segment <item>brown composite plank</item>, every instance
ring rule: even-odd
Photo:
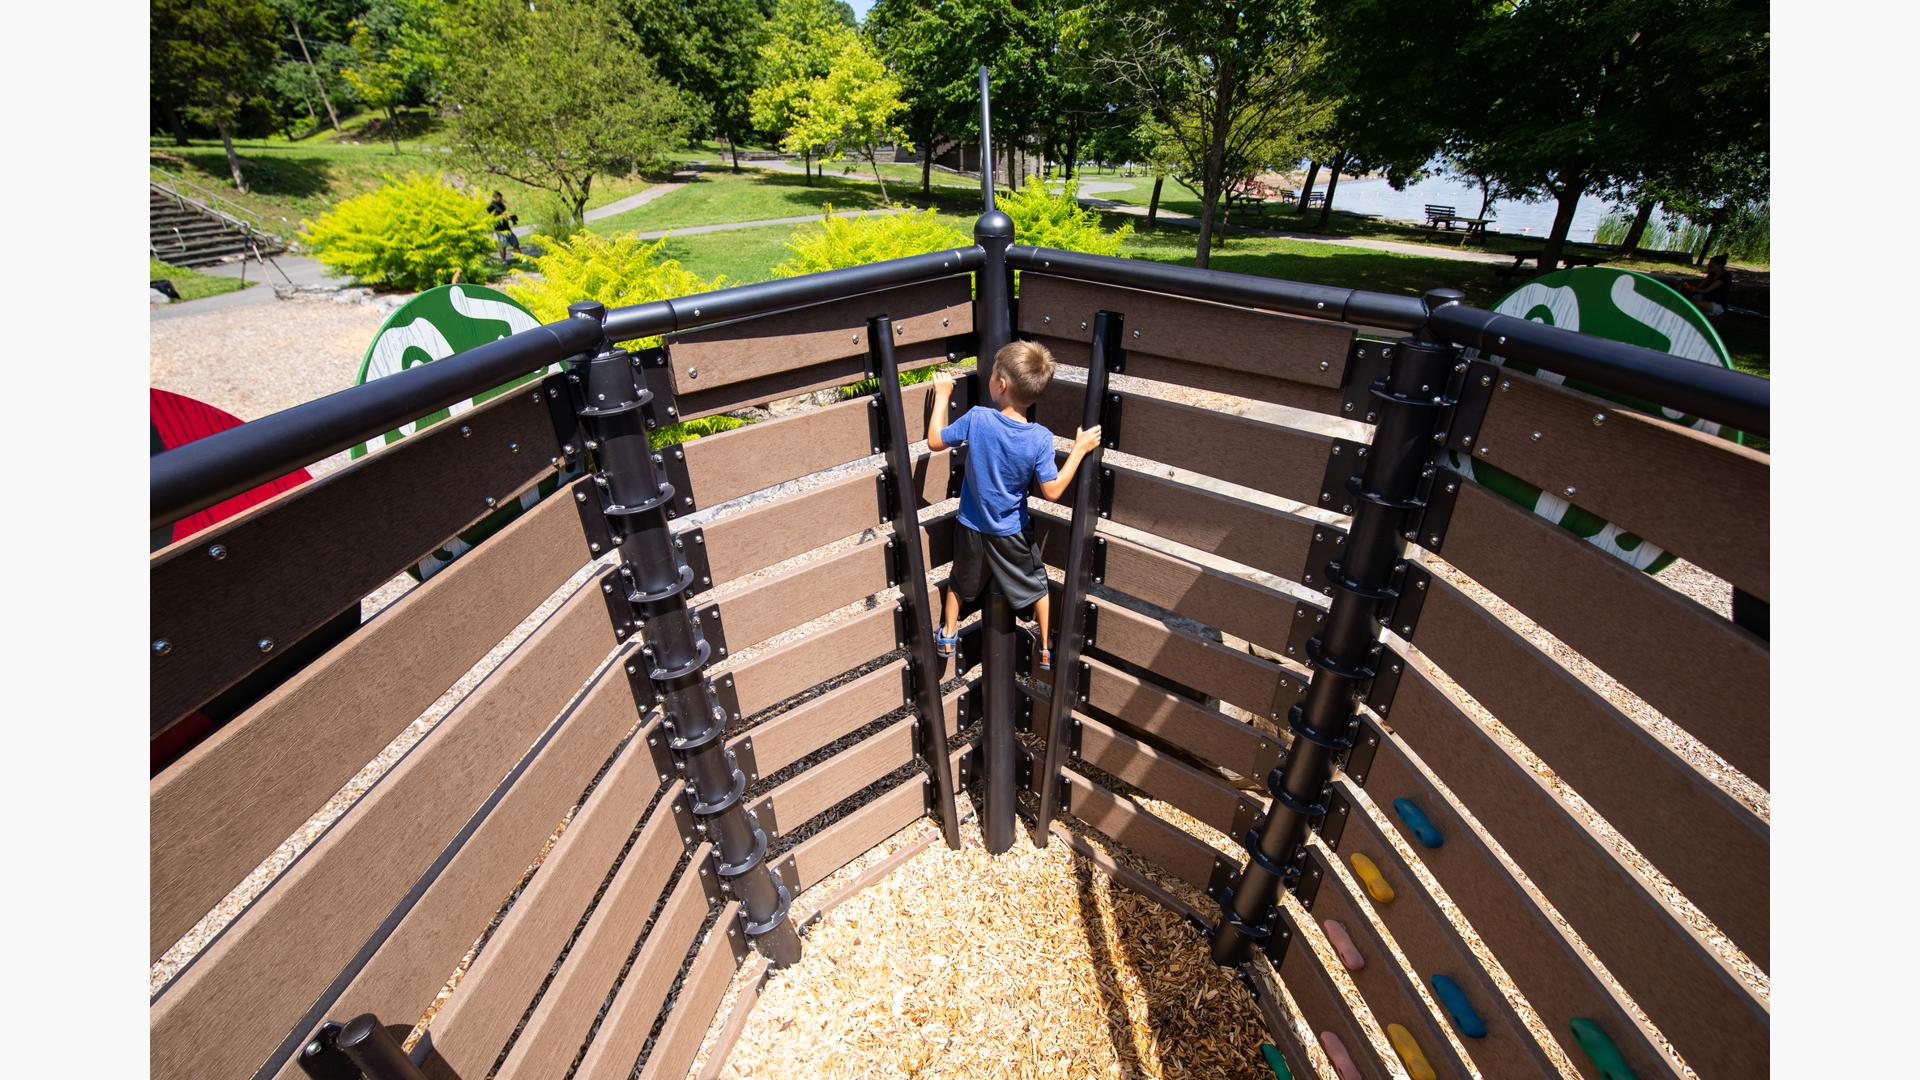
[[[1115,536],[1103,536],[1106,555],[1105,575],[1099,584],[1110,590],[1128,594],[1155,606],[1209,625],[1279,654],[1285,652],[1297,609],[1311,613],[1313,605],[1303,605],[1279,591],[1154,550]],[[1031,518],[1047,565],[1064,566],[1068,544],[1068,523],[1062,518],[1036,511]]]
[[[1766,642],[1682,594],[1479,485],[1463,481],[1445,539],[1444,558],[1610,674],[1762,786],[1769,784],[1769,650]]]
[[[1383,737],[1363,779],[1367,792],[1377,804],[1388,808],[1396,797],[1414,799],[1445,839],[1441,848],[1425,849],[1391,810],[1387,814],[1465,920],[1482,939],[1585,1078],[1601,1080],[1599,1072],[1574,1042],[1567,1023],[1578,1016],[1598,1023],[1634,1070],[1641,1077],[1674,1075],[1665,1058],[1521,884],[1415,766],[1397,735]],[[1342,858],[1347,860],[1356,849],[1372,858],[1397,895],[1418,884],[1355,842],[1348,833],[1342,837]],[[1336,781],[1352,803],[1359,805],[1346,778]]]
[[[1291,704],[1302,681],[1278,665],[1121,606],[1106,597],[1091,598],[1098,611],[1095,639],[1087,644],[1102,653],[1151,670],[1185,686],[1259,714],[1270,714],[1277,699]]]
[[[846,372],[833,372],[847,381],[860,380],[869,350],[867,319],[886,314],[892,321],[895,348],[939,341],[972,331],[971,275],[959,274],[677,333],[668,338],[669,362],[677,395],[701,392],[846,359],[855,361]]]
[[[789,833],[898,768],[910,763],[914,757],[914,729],[918,721],[911,715],[888,726],[778,785],[754,805],[754,814],[772,837]]]
[[[736,922],[737,902],[726,907],[689,966],[684,980],[640,1076],[685,1078],[724,999],[732,978],[746,954],[746,944],[740,938]]]
[[[557,449],[548,412],[531,388],[507,394],[209,528],[150,558],[150,638],[171,643],[165,655],[151,650],[151,730],[155,734],[251,673],[269,657],[260,641],[287,648],[491,511],[487,499],[504,502],[547,474]]]
[[[1631,408],[1503,370],[1477,437],[1475,456],[1694,563],[1763,599],[1769,598],[1769,457],[1720,438],[1645,415]]]
[[[597,591],[585,588],[569,600],[327,832],[159,996],[151,1012],[151,1066],[156,1077],[196,1077],[250,1073],[264,1062],[293,1026],[540,734],[577,694],[613,644],[612,629]],[[222,1037],[208,1040],[206,1031],[218,1029]]]
[[[673,805],[684,798],[685,784],[675,781],[664,792],[546,990],[502,1066],[500,1076],[545,1076],[571,1062],[655,905],[666,888],[685,846]],[[649,936],[641,959],[651,964],[644,972],[671,974],[684,952],[707,909],[705,885],[698,872],[708,847],[701,844]],[[481,1075],[492,1065],[531,996],[512,995],[500,1003],[502,1011],[479,1019],[485,1037],[476,1037],[468,1044],[454,1043],[455,1031],[445,1033],[459,1060],[474,1063],[460,1075]],[[517,982],[544,979],[558,950],[514,978]],[[547,912],[564,932],[571,933],[577,920]],[[432,1030],[441,1031],[438,1016]]]
[[[1028,271],[1021,277],[1018,331],[1090,344],[1095,313],[1103,309],[1123,315],[1122,347],[1126,350],[1129,376],[1136,358],[1151,356],[1323,388],[1339,388],[1354,327],[1147,291],[1076,281]]]
[[[1409,664],[1395,697],[1393,714],[1400,734],[1452,791],[1465,794],[1473,814],[1572,926],[1690,1065],[1705,1075],[1763,1075],[1767,1066],[1770,1021],[1766,1010],[1602,843],[1584,829],[1531,771],[1507,753],[1415,666]]]
[[[635,813],[661,785],[647,741],[658,729],[657,721],[644,727],[626,747],[487,942],[446,1004],[436,1013],[430,1029],[436,1050],[460,1076],[485,1075],[540,987],[634,829]],[[674,784],[664,792],[623,865],[661,875],[650,891],[643,882],[637,893],[649,904],[658,893],[682,846],[669,805],[681,797],[682,785]],[[618,904],[621,893],[610,890],[604,904]]]
[[[1227,862],[1213,847],[1148,812],[1131,799],[1117,794],[1070,769],[1063,769],[1059,777],[1065,798],[1064,811],[1139,855],[1147,861],[1204,892],[1210,887],[1217,865]]]
[[[814,685],[898,647],[895,628],[898,615],[885,606],[859,615],[846,621],[758,655],[731,673],[743,718],[774,705]]]
[[[512,892],[550,834],[637,720],[631,687],[615,665],[604,672],[549,743],[545,745],[354,978],[328,1008],[328,1015],[372,1014],[399,1018],[420,1016]],[[291,1054],[276,1074],[283,1080],[300,1080],[304,1073]],[[524,892],[515,904],[533,905],[535,899]]]
[[[1204,362],[1190,362],[1145,353],[1128,355],[1125,376],[1173,386],[1204,390],[1332,415],[1340,414],[1343,400],[1339,389],[1315,386],[1212,365]],[[1047,347],[1059,365],[1084,368],[1089,364],[1090,346],[1085,343],[1041,335],[1033,339]]]
[[[1470,693],[1576,791],[1763,969],[1769,960],[1769,827],[1647,731],[1446,581],[1433,579],[1422,612],[1421,643],[1427,656]],[[1421,742],[1411,731],[1415,718],[1394,717],[1409,742]]]
[[[774,718],[729,741],[729,746],[751,783],[772,774],[907,703],[902,678],[908,667],[904,658],[888,664],[849,683]]]
[[[871,414],[878,399],[871,395],[704,437],[683,444],[689,481],[699,505],[710,507],[765,488],[879,453],[870,435]],[[931,397],[931,383],[901,388],[910,444],[925,439]],[[954,389],[951,416],[959,416],[966,408],[965,382],[959,382]]]
[[[1280,978],[1294,1000],[1318,1044],[1323,1033],[1330,1031],[1335,1034],[1362,1075],[1369,1080],[1380,1080],[1399,1075],[1403,1071],[1396,1056],[1391,1062],[1383,1058],[1367,1035],[1357,1015],[1345,1001],[1338,986],[1305,937],[1291,910],[1284,905],[1277,905],[1279,922],[1291,936],[1277,968]]]
[[[1104,466],[1111,489],[1111,510],[1102,514],[1111,520],[1296,582],[1301,580],[1316,525],[1309,519],[1145,473],[1115,466]]]
[[[1085,704],[1165,743],[1249,779],[1262,779],[1278,758],[1279,742],[1245,723],[1196,704],[1094,659],[1088,659],[1088,685],[1083,688]]]
[[[888,588],[887,536],[786,571],[737,592],[718,602],[721,624],[730,651],[743,649]],[[921,534],[928,565],[938,565],[950,560],[951,514],[923,522]],[[702,611],[703,620],[712,609]]]
[[[1382,832],[1378,824],[1345,787],[1349,810],[1336,858],[1355,851],[1368,856],[1396,891],[1394,901],[1376,905],[1368,897],[1355,900],[1378,914],[1415,970],[1429,983],[1433,975],[1445,975],[1459,985],[1487,1027],[1487,1035],[1475,1040],[1462,1036],[1475,1063],[1490,1077],[1558,1076],[1557,1069],[1470,948]]]
[[[546,500],[376,616],[346,642],[329,651],[193,749],[150,782],[150,947],[153,960],[173,944],[474,663],[507,634],[585,562],[585,538],[570,499]]]
[[[1118,434],[1116,450],[1316,506],[1333,441],[1332,437],[1137,394],[1110,390],[1108,395],[1119,398],[1119,421],[1106,435]],[[1055,380],[1037,404],[1035,419],[1063,437],[1071,438],[1083,417],[1084,384]]]
[[[1168,802],[1232,838],[1236,823],[1247,824],[1264,804],[1219,778],[1197,770],[1090,717],[1076,716],[1073,722],[1078,726],[1079,750],[1075,757],[1156,798]]]
[[[928,780],[922,776],[912,776],[886,793],[826,827],[799,845],[780,861],[779,869],[781,876],[796,895],[809,888],[926,814]]]
[[[577,1075],[582,1078],[625,1077],[632,1071],[676,974],[682,969],[712,906],[711,844],[699,844],[647,933],[646,938],[592,1038]],[[561,1017],[568,1039],[544,1039],[536,1046],[526,1046],[532,1020],[497,1075],[498,1080],[538,1080],[564,1074],[619,971],[618,963],[584,1010],[571,1009]],[[724,943],[727,930],[736,926],[737,903],[727,903],[715,928]],[[618,950],[617,960],[623,962],[640,925],[636,920]],[[549,1012],[544,1000],[534,1019]]]
[[[1381,1025],[1397,1023],[1407,1027],[1435,1072],[1441,1076],[1468,1077],[1470,1071],[1414,987],[1414,981],[1391,953],[1377,927],[1358,909],[1358,902],[1341,879],[1326,868],[1321,851],[1309,847],[1308,872],[1321,874],[1311,913],[1317,924],[1330,919],[1343,924],[1362,956],[1362,967],[1347,972]],[[1288,947],[1305,946],[1305,942],[1296,942]],[[1463,1037],[1463,1044],[1474,1042]]]

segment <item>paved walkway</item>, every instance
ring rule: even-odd
[[[1513,260],[1511,255],[1405,242],[1348,237],[1332,237],[1261,226],[1250,226],[1230,222],[1228,227],[1232,235],[1271,237],[1432,258],[1488,264],[1509,264]],[[1145,218],[1147,207],[1082,195],[1077,200],[1082,206]],[[1156,223],[1199,230],[1199,217],[1162,207],[1156,219]],[[1089,188],[1099,182],[1090,180],[1082,187]]]

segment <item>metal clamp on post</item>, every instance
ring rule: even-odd
[[[1336,757],[1352,750],[1357,704],[1385,654],[1380,642],[1382,602],[1395,598],[1405,575],[1403,537],[1410,517],[1424,506],[1421,488],[1433,451],[1458,350],[1424,330],[1382,351],[1389,362],[1385,374],[1367,385],[1376,427],[1364,467],[1355,484],[1354,516],[1340,555],[1321,568],[1330,575],[1331,601],[1319,630],[1307,639],[1312,675],[1303,699],[1284,706],[1296,738],[1287,753],[1266,777],[1274,799],[1251,841],[1249,858],[1223,908],[1211,947],[1214,961],[1233,967],[1245,962],[1253,945],[1270,939],[1278,893],[1298,872],[1300,851],[1314,821],[1327,813],[1330,780]],[[1459,292],[1430,291],[1423,299],[1427,313],[1460,301]],[[1276,699],[1269,713],[1280,714],[1284,705]],[[1355,387],[1357,372],[1349,372],[1348,389]]]
[[[330,1021],[320,1027],[303,1046],[297,1061],[302,1071],[313,1080],[412,1080],[426,1080],[426,1074],[412,1060],[392,1033],[371,1012],[359,1016],[344,1025]]]
[[[686,539],[674,537],[668,521],[680,510],[694,506],[691,494],[665,478],[669,460],[685,460],[677,446],[657,453],[648,444],[648,409],[673,411],[671,396],[662,384],[644,386],[640,359],[606,341],[603,327],[597,352],[571,359],[567,374],[581,443],[591,456],[591,482],[581,489],[601,492],[596,504],[622,562],[602,583],[618,637],[637,629],[643,643],[638,657],[627,666],[631,677],[644,675],[660,708],[669,751],[688,785],[688,800],[697,828],[714,847],[714,857],[729,891],[741,900],[746,933],[760,951],[778,966],[798,961],[801,943],[787,913],[792,897],[765,862],[766,835],[742,803],[747,780],[723,738],[730,714],[705,668],[726,652],[718,643],[718,610],[695,613],[688,598],[704,574],[685,558]],[[604,306],[591,302],[572,305],[571,317],[605,323]]]

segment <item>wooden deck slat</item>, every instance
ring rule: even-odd
[[[874,800],[829,825],[799,845],[780,861],[779,872],[795,895],[809,888],[926,814],[926,777],[913,776]]]
[[[1124,607],[1104,597],[1091,598],[1098,609],[1096,639],[1088,644],[1096,651],[1176,679],[1185,686],[1256,713],[1267,714],[1278,700],[1292,702],[1299,680],[1277,664],[1234,649]]]
[[[785,781],[755,803],[752,811],[771,836],[789,833],[898,768],[914,759],[914,730],[917,720],[909,715]]]
[[[737,903],[728,904],[690,964],[679,992],[641,1072],[641,1077],[685,1078],[747,949],[737,929]]]
[[[1339,415],[1343,401],[1339,389],[1311,385],[1217,366],[1204,362],[1191,362],[1150,354],[1129,354],[1125,374],[1131,378],[1257,400],[1330,415]],[[1037,334],[1034,339],[1047,347],[1059,364],[1083,368],[1088,367],[1090,352],[1089,344]]]
[[[150,785],[150,959],[157,959],[425,709],[584,563],[586,542],[570,500],[550,498],[408,594],[162,772]]]
[[[1075,722],[1079,727],[1079,759],[1190,814],[1228,836],[1235,837],[1235,821],[1251,822],[1247,810],[1259,811],[1265,804],[1217,777],[1188,766],[1092,718],[1077,715]]]
[[[1117,466],[1103,466],[1112,489],[1110,518],[1114,521],[1292,581],[1301,581],[1316,525],[1311,520],[1236,498]]]
[[[614,641],[598,592],[589,588],[569,600],[324,835],[160,995],[151,1012],[151,1064],[156,1077],[247,1075],[264,1063],[289,1031],[538,736],[578,693]],[[219,1040],[204,1036],[217,1028]]]
[[[895,628],[898,617],[890,607],[881,607],[760,654],[732,672],[742,717],[751,715],[898,647]]]
[[[150,559],[150,639],[170,642],[169,652],[151,654],[151,733],[158,733],[259,667],[269,656],[259,641],[287,648],[488,513],[490,497],[503,503],[547,475],[557,447],[545,405],[534,401],[532,387],[497,398],[317,480],[311,481],[163,550]],[[224,557],[210,557],[217,545]]]
[[[1089,659],[1085,704],[1155,738],[1249,779],[1262,779],[1278,757],[1279,743],[1249,725],[1195,704],[1097,660]]]
[[[903,681],[908,662],[899,659],[729,740],[729,746],[750,782],[774,773],[880,717],[906,705]]]
[[[1061,771],[1061,785],[1067,799],[1064,810],[1151,863],[1204,892],[1211,886],[1216,862],[1225,861],[1211,846],[1157,817],[1128,798],[1116,794],[1069,768]]]

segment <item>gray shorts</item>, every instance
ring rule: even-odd
[[[1030,526],[1020,533],[1005,536],[985,535],[956,522],[951,584],[962,599],[972,601],[980,597],[990,577],[1017,610],[1029,607],[1047,594],[1048,577]]]

